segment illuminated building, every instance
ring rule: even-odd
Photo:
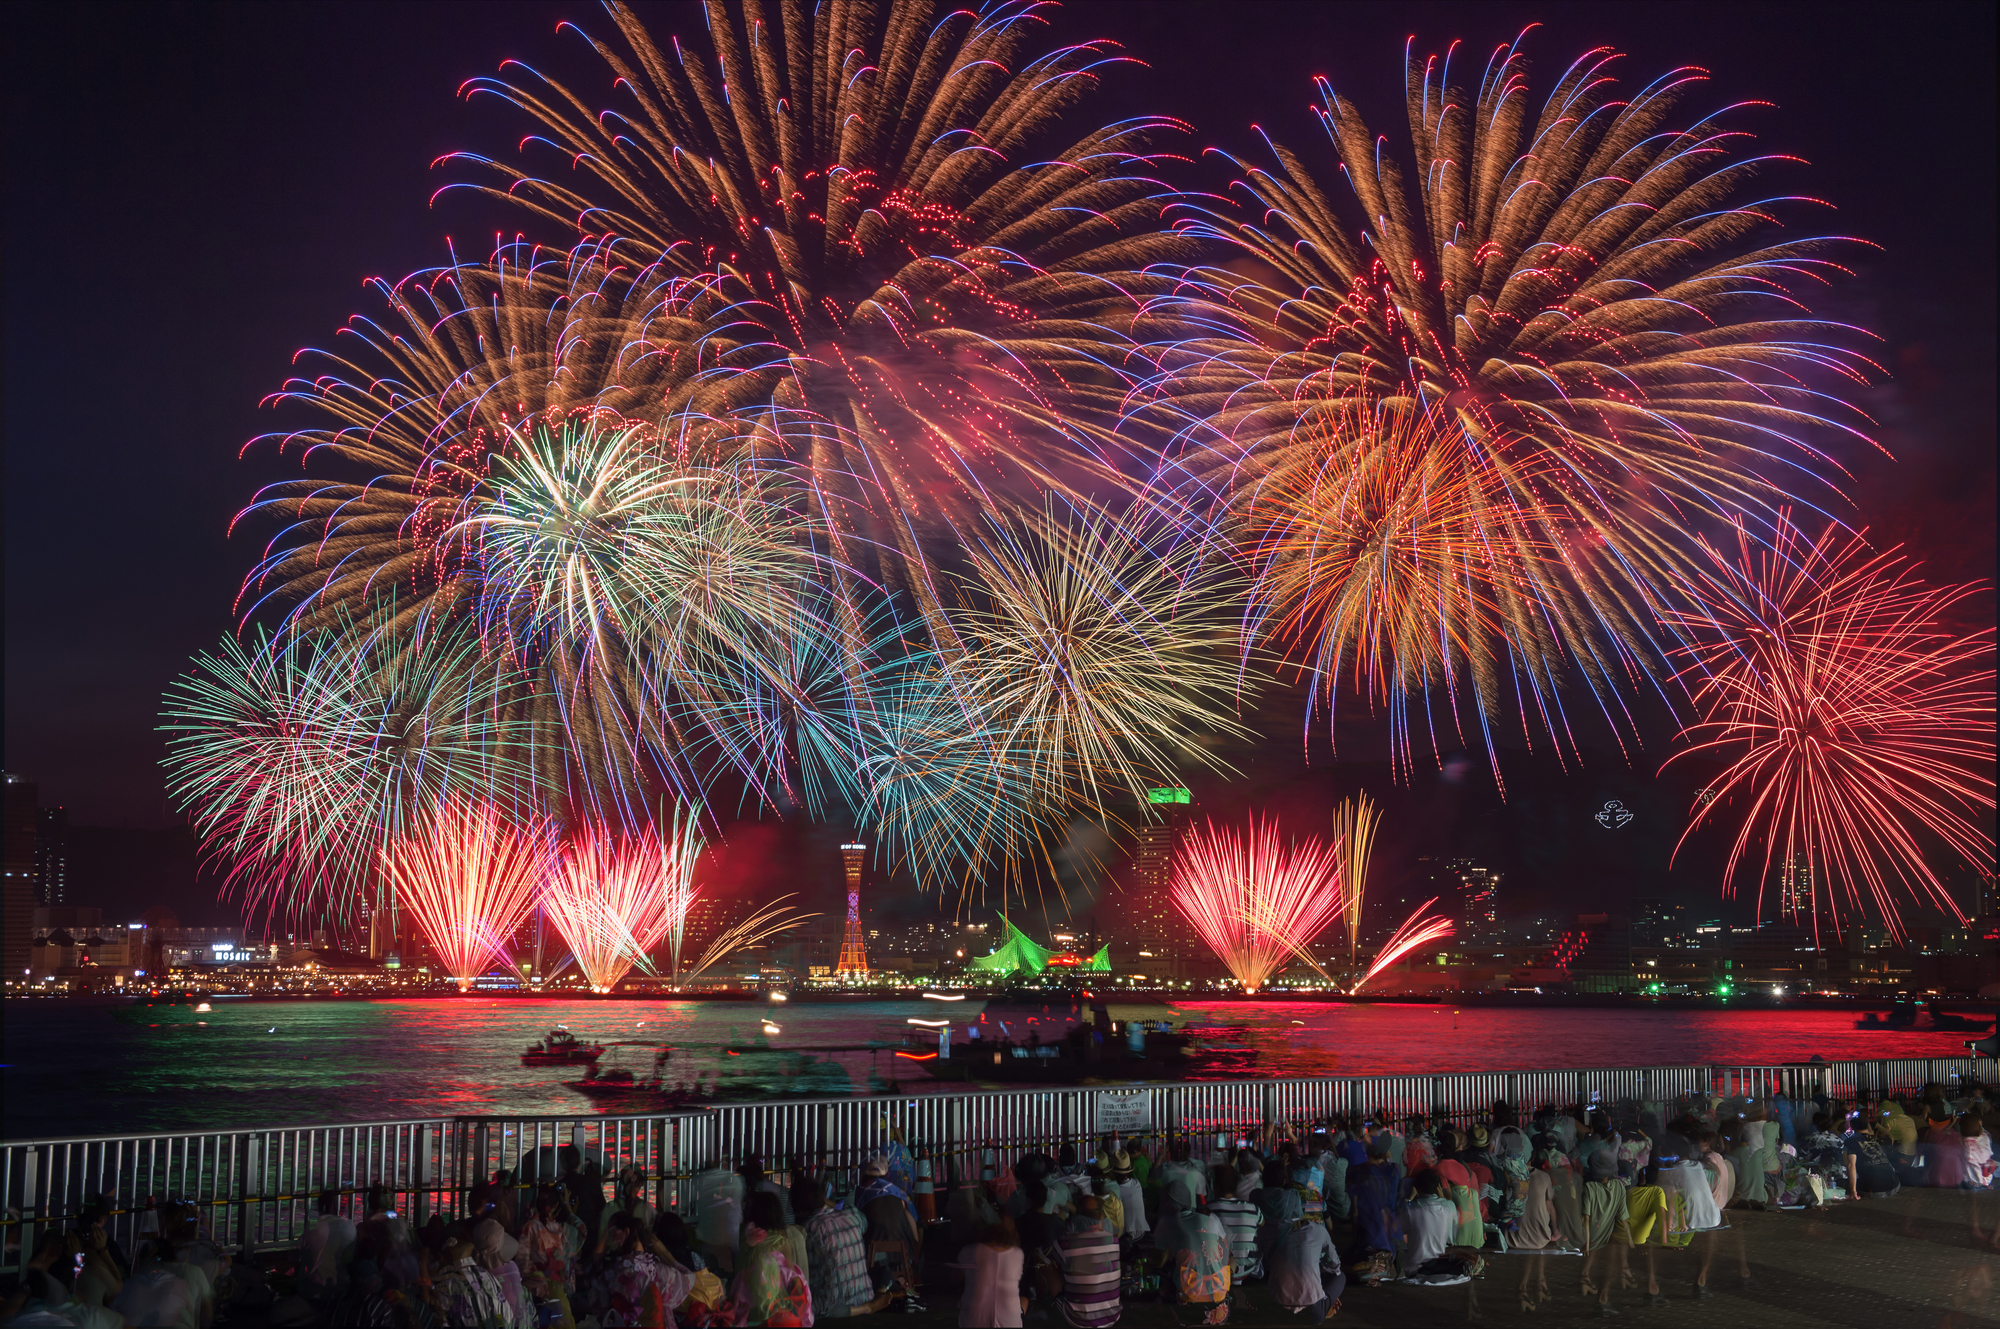
[[[869,972],[864,943],[860,913],[860,884],[867,846],[859,843],[841,845],[846,888],[847,912],[840,953],[835,968],[836,978],[866,978]]]
[[[1104,973],[1111,970],[1108,943],[1089,956],[1072,950],[1054,951],[1035,943],[1003,916],[1001,920],[1006,936],[1001,945],[988,955],[971,959],[967,967],[975,972],[1004,977],[1040,975],[1049,969]]]
[[[45,906],[60,906],[66,902],[67,835],[68,821],[66,808],[59,806],[39,808],[35,852],[34,885],[38,903]]]
[[[1813,910],[1813,871],[1809,860],[1796,856],[1787,856],[1780,869],[1779,886],[1780,917],[1787,918],[1811,914]]]
[[[6,978],[14,982],[25,978],[30,959],[30,931],[33,921],[38,787],[12,773],[5,773],[4,898],[0,898],[0,928],[4,928],[4,952],[0,957]]]
[[[1120,895],[1113,932],[1130,958],[1147,951],[1161,956],[1197,945],[1193,929],[1171,903],[1173,859],[1193,814],[1190,790],[1174,787],[1148,790],[1149,811],[1157,818],[1140,825],[1131,858],[1131,866]]]

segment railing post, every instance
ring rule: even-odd
[[[261,1230],[261,1217],[256,1198],[262,1191],[262,1153],[259,1137],[255,1135],[245,1135],[240,1174],[239,1247],[246,1251],[254,1249]]]
[[[429,1122],[420,1125],[415,1132],[415,1155],[412,1165],[411,1200],[412,1229],[420,1227],[428,1220],[430,1208],[430,1191],[432,1164],[432,1138]]]

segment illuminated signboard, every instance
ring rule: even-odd
[[[1191,804],[1191,793],[1187,788],[1174,788],[1150,788],[1147,793],[1148,802],[1152,804]]]

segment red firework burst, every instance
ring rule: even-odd
[[[1703,823],[1729,819],[1736,829],[1723,889],[1728,893],[1747,860],[1756,860],[1759,900],[1774,863],[1787,865],[1801,887],[1790,907],[1840,931],[1843,911],[1873,909],[1899,935],[1901,897],[1933,902],[1962,917],[1932,860],[1961,857],[1980,869],[1992,866],[1995,840],[1980,820],[1993,809],[1994,713],[1991,627],[1965,635],[1946,626],[1947,611],[1982,587],[1926,585],[1898,552],[1873,552],[1861,537],[1831,527],[1811,540],[1782,516],[1769,543],[1753,541],[1739,525],[1734,555],[1712,547],[1701,579],[1686,587],[1696,607],[1671,618],[1688,639],[1682,672],[1702,718],[1682,732],[1689,745],[1668,762],[1696,755],[1722,758],[1729,765],[1700,795],[1681,843]]]

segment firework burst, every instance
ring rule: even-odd
[[[947,634],[923,537],[986,508],[995,489],[1070,488],[1081,474],[1112,476],[1123,447],[1113,430],[1136,351],[1119,326],[1132,318],[1145,266],[1168,252],[1141,147],[1153,122],[1114,124],[1029,167],[1015,163],[1114,58],[1101,42],[1023,60],[1026,38],[1041,21],[1032,4],[1007,3],[935,16],[927,3],[784,2],[778,22],[766,25],[759,5],[709,4],[707,38],[662,48],[623,4],[609,6],[617,37],[592,42],[609,71],[620,105],[594,114],[588,97],[561,86],[474,79],[467,93],[500,96],[537,122],[526,143],[555,147],[563,170],[545,175],[470,153],[460,159],[505,180],[489,192],[617,251],[635,272],[672,280],[673,319],[693,323],[704,374],[692,400],[710,416],[756,416],[770,446],[808,467],[843,562],[875,562]]]
[[[514,818],[498,806],[452,797],[410,831],[393,839],[382,849],[382,868],[400,906],[413,916],[449,976],[464,990],[491,966],[507,966],[511,937],[532,911],[555,850],[553,828],[542,818]]]
[[[1115,519],[1092,513],[1056,514],[1051,508],[1035,519],[991,522],[989,535],[967,546],[974,573],[967,586],[974,607],[955,615],[967,653],[950,664],[958,688],[1015,763],[1023,763],[1036,801],[1050,807],[1080,806],[1104,816],[1106,799],[1120,795],[1140,801],[1186,762],[1221,765],[1198,738],[1211,735],[1246,736],[1232,709],[1242,680],[1227,651],[1227,632],[1210,610],[1231,588],[1200,575],[1199,546],[1149,518]]]
[[[163,710],[168,795],[191,819],[204,851],[226,864],[230,881],[267,912],[330,905],[340,914],[376,882],[379,851],[388,838],[405,833],[449,796],[531,800],[536,794],[523,726],[507,718],[521,693],[521,680],[481,652],[476,634],[420,616],[395,638],[330,630],[274,639],[259,631],[224,638],[215,652],[196,656],[192,671],[167,688]]]
[[[1281,843],[1275,822],[1253,822],[1245,832],[1217,828],[1211,823],[1184,836],[1173,866],[1172,902],[1247,992],[1255,992],[1295,957],[1320,970],[1306,948],[1344,910],[1341,846],[1314,841],[1288,847]]]
[[[698,891],[692,885],[692,869],[704,845],[695,817],[676,810],[672,831],[663,837],[656,827],[638,835],[619,834],[602,825],[589,826],[565,845],[544,886],[540,905],[558,930],[593,991],[609,993],[634,966],[653,973],[652,948],[669,940],[676,968],[685,919]]]
[[[1696,607],[1672,619],[1689,637],[1682,674],[1702,717],[1681,735],[1688,744],[1669,761],[1708,757],[1728,763],[1695,807],[1680,843],[1706,823],[1735,824],[1724,890],[1746,869],[1762,889],[1775,863],[1792,862],[1809,876],[1813,931],[1871,907],[1893,932],[1900,933],[1900,900],[1907,895],[1962,916],[1934,865],[1931,847],[1990,872],[1995,840],[1979,821],[1994,809],[1993,629],[1964,634],[1945,627],[1947,611],[1981,587],[1925,585],[1905,559],[1830,525],[1814,540],[1783,518],[1770,545],[1753,539],[1739,525],[1733,551],[1710,547],[1710,567],[1687,590]]]
[[[1191,443],[1182,474],[1209,501],[1258,500],[1275,469],[1278,561],[1264,587],[1305,660],[1323,671],[1346,648],[1368,687],[1468,684],[1489,711],[1510,672],[1521,680],[1523,721],[1555,702],[1554,678],[1578,671],[1600,692],[1658,668],[1655,606],[1691,551],[1683,536],[1690,513],[1752,512],[1768,523],[1788,488],[1813,484],[1820,436],[1860,437],[1857,416],[1815,383],[1861,380],[1869,365],[1841,345],[1851,334],[1808,315],[1795,290],[1834,273],[1826,238],[1762,241],[1771,208],[1737,199],[1763,159],[1737,156],[1740,136],[1703,119],[1677,130],[1673,107],[1701,75],[1680,69],[1624,101],[1611,100],[1611,51],[1594,50],[1568,68],[1538,113],[1531,109],[1521,51],[1505,45],[1488,62],[1475,97],[1454,89],[1448,58],[1410,64],[1405,82],[1417,169],[1414,188],[1351,104],[1322,82],[1322,117],[1360,216],[1351,224],[1300,157],[1275,146],[1275,170],[1238,163],[1254,221],[1209,202],[1191,202],[1184,232],[1235,249],[1254,276],[1215,266],[1188,274],[1208,298],[1189,317],[1226,335],[1194,335],[1170,347],[1162,394],[1179,408]],[[1285,610],[1338,604],[1343,578],[1307,575],[1314,523],[1284,514],[1287,501],[1320,503],[1339,528],[1347,504],[1369,535],[1368,509],[1414,486],[1426,495],[1423,551],[1399,594],[1363,595],[1370,560],[1356,559],[1349,619],[1288,621]],[[1314,449],[1336,464],[1383,410],[1449,456],[1441,468],[1415,466],[1387,448],[1379,477],[1320,476]],[[1620,720],[1617,700],[1599,695],[1607,716]]]
[[[1412,703],[1435,751],[1442,746],[1426,697],[1442,693],[1458,740],[1482,743],[1497,770],[1493,727],[1509,701],[1520,701],[1523,729],[1532,744],[1531,716],[1561,735],[1558,663],[1567,648],[1600,681],[1607,672],[1591,646],[1592,598],[1574,594],[1577,587],[1594,589],[1597,601],[1616,603],[1617,585],[1596,586],[1595,569],[1567,554],[1560,524],[1538,498],[1543,468],[1537,456],[1510,458],[1469,434],[1456,413],[1356,397],[1314,417],[1257,456],[1257,478],[1238,492],[1239,526],[1253,576],[1247,618],[1247,642],[1273,641],[1312,682],[1331,719],[1342,682],[1391,716],[1396,761],[1407,775],[1412,763]],[[1469,740],[1457,718],[1460,698],[1473,702],[1478,738]]]

